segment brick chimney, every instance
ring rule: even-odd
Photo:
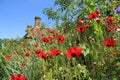
[[[32,25],[27,25],[27,32],[30,32],[32,29]]]
[[[41,26],[40,25],[41,18],[37,16],[35,16],[35,27]]]

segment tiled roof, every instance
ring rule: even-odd
[[[40,25],[41,18],[37,16],[35,18],[35,25],[32,29],[32,26],[28,25],[30,26],[27,26],[27,30],[28,30],[26,34],[25,34],[23,38],[26,38],[24,39],[29,38],[33,38],[40,37],[42,33],[43,35],[45,33],[47,29],[46,28],[42,28],[38,25]]]

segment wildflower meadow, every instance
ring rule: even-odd
[[[56,22],[53,28],[47,28],[47,32],[43,33],[38,37],[31,36],[33,37],[31,38],[25,39],[21,38],[13,39],[0,39],[0,80],[120,80],[120,6],[120,2],[116,0],[55,0],[55,5],[50,8],[44,8],[43,13],[47,15],[49,19],[50,19]],[[58,9],[54,9],[55,6],[60,6],[56,8]],[[40,23],[40,29],[43,29]]]

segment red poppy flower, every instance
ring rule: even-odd
[[[11,80],[16,80],[16,76],[12,74],[11,76]]]
[[[11,75],[11,80],[27,80],[27,79],[24,75],[20,74],[16,74],[18,75]]]
[[[45,58],[43,59],[47,58],[47,54],[44,52],[40,53],[38,56],[41,58]]]
[[[43,52],[41,49],[38,49],[33,52],[38,55],[39,54]]]
[[[95,13],[97,14],[97,17],[100,13],[100,10],[98,9],[96,11],[95,9]]]
[[[50,29],[49,31],[50,33],[54,33],[54,29]]]
[[[5,58],[6,60],[10,60],[11,59],[11,55],[6,55]]]
[[[52,38],[50,37],[46,37],[48,38],[42,38],[42,42],[44,42],[49,43]]]
[[[94,11],[92,14],[91,12],[88,16],[88,19],[94,19],[98,16],[97,15]]]
[[[74,47],[72,47],[67,50],[65,51],[67,52],[65,52],[68,57],[71,58],[75,58],[81,56],[82,52],[82,48],[80,48],[76,46]]]
[[[109,32],[113,30],[112,29],[111,27],[107,27],[106,30],[107,31]]]
[[[78,32],[84,32],[86,29],[87,28],[83,26],[79,26],[76,28]]]
[[[30,55],[29,51],[28,53],[27,51],[24,55],[25,57],[29,57]]]
[[[111,38],[108,38],[103,41],[103,42],[105,46],[110,47],[114,47],[116,43],[116,40],[115,40]]]
[[[23,67],[26,65],[26,62],[23,61],[21,64]]]
[[[50,54],[54,56],[58,55],[62,52],[61,51],[54,48],[55,49],[52,49],[50,50]]]
[[[56,36],[56,40],[57,39],[59,43],[64,43],[62,42],[66,39],[65,36]]]
[[[105,21],[106,24],[110,24],[109,25],[114,23],[113,18],[112,16],[108,16]]]
[[[47,42],[50,41],[46,38],[42,38],[42,42]]]

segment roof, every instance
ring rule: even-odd
[[[26,38],[24,39],[28,38],[32,38],[41,37],[42,34],[45,34],[46,30],[45,28],[41,28],[37,26],[33,27],[30,31],[25,34],[23,38]]]
[[[45,28],[40,28],[42,27],[38,25],[40,25],[41,18],[39,16],[35,16],[35,24],[33,28],[31,27],[33,26],[29,25],[27,27],[27,32],[24,36],[23,38],[26,38],[24,39],[29,38],[33,38],[40,37],[42,33],[43,35],[45,33],[47,29]]]

